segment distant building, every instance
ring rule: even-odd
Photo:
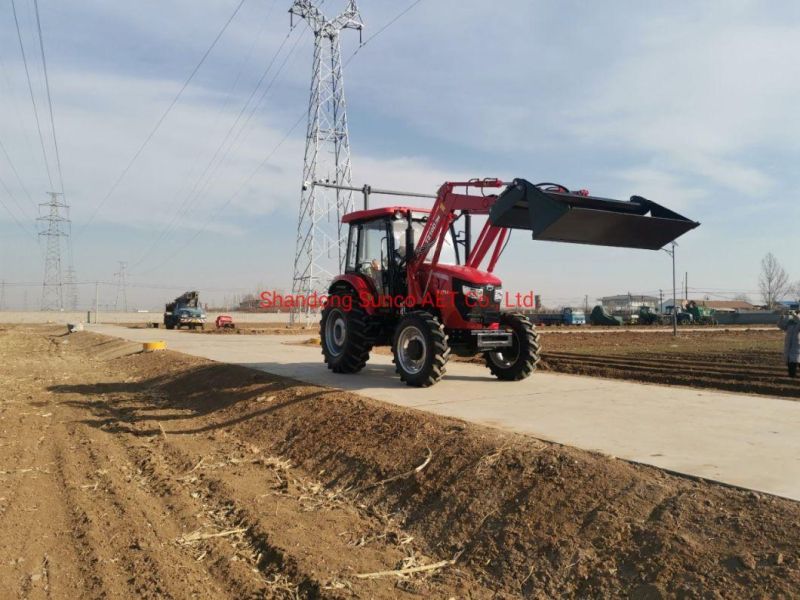
[[[723,312],[752,311],[758,308],[750,302],[737,300],[707,300],[695,300],[697,305],[713,309],[716,311]]]
[[[640,295],[625,294],[605,297],[598,299],[607,312],[614,313],[630,313],[637,312],[641,306],[646,306],[653,310],[659,310],[659,298],[645,295]]]

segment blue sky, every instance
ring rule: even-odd
[[[762,255],[773,251],[795,280],[800,279],[796,166],[800,157],[800,76],[800,5],[794,2],[567,2],[425,0],[359,51],[345,72],[355,183],[432,192],[445,179],[491,176],[556,181],[606,197],[646,196],[703,223],[679,241],[678,270],[689,273],[689,287],[724,297],[746,291],[755,300]],[[289,287],[302,165],[304,123],[297,127],[264,168],[249,176],[284,136],[306,107],[313,40],[307,29],[298,26],[286,42],[271,73],[286,59],[286,64],[221,163],[206,180],[199,177],[289,30],[288,0],[247,0],[228,30],[134,166],[88,225],[88,220],[236,5],[235,0],[120,3],[40,0],[40,7],[67,198],[72,207],[75,267],[80,281],[113,281],[120,260],[130,264],[129,305],[153,308],[186,287],[201,288],[209,301],[253,289]],[[0,153],[0,174],[22,209],[0,191],[27,234],[4,211],[0,211],[0,280],[37,283],[42,277],[42,251],[33,234],[33,201],[44,201],[48,187],[9,2],[0,8],[0,136],[26,189]],[[649,293],[671,287],[670,261],[664,253],[533,242],[523,234],[515,234],[497,270],[511,290],[536,290],[551,304],[576,303],[613,293]],[[31,0],[16,0],[51,165],[54,161]],[[364,2],[360,5],[367,38],[411,2]],[[37,306],[39,288],[7,285],[6,304]],[[345,32],[344,56],[356,49],[358,34]],[[93,301],[94,286],[81,287],[81,305]],[[115,288],[105,285],[100,303],[114,303]],[[344,3],[328,0],[323,9],[331,14]],[[168,235],[158,238],[163,227],[175,221]]]

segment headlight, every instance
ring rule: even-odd
[[[468,298],[476,300],[482,299],[484,294],[484,288],[473,287],[466,285],[462,285],[462,293]]]
[[[494,290],[494,302],[499,304],[500,303],[501,303],[503,298],[503,294],[501,289],[498,288]]]

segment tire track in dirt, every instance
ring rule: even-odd
[[[229,580],[239,589],[247,589],[246,597],[295,598],[334,598],[356,596],[374,598],[397,598],[414,597],[416,589],[433,593],[433,597],[448,597],[452,577],[443,581],[401,581],[398,589],[379,582],[360,581],[352,578],[353,571],[330,563],[325,547],[332,544],[340,555],[363,549],[373,554],[368,571],[392,569],[399,563],[412,565],[421,559],[432,563],[410,544],[414,537],[404,532],[384,515],[363,516],[349,506],[346,499],[314,482],[299,480],[286,461],[259,455],[253,459],[230,458],[232,452],[253,446],[226,431],[222,463],[206,466],[220,470],[214,475],[201,465],[213,458],[204,442],[201,452],[189,452],[171,441],[177,437],[171,432],[157,437],[149,448],[134,444],[124,444],[132,460],[150,480],[154,489],[175,497],[196,497],[204,506],[213,531],[245,530],[227,538],[237,542],[237,556],[262,575],[262,587],[257,589],[243,588],[229,562],[219,559],[218,547],[207,541],[201,546],[211,569],[222,579]],[[344,532],[317,530],[314,545],[279,543],[274,542],[276,521],[284,528],[304,528],[301,512],[319,510],[326,514],[325,520],[336,520],[334,513],[345,513],[351,509],[340,528]],[[252,493],[253,482],[262,482],[266,476],[271,482],[261,495]],[[488,592],[475,583],[467,597],[475,598],[488,597]],[[147,435],[151,430],[145,421],[130,431],[136,435]],[[262,500],[267,497],[277,499],[274,512],[264,510]],[[228,473],[231,464],[244,472]],[[329,568],[319,568],[320,559],[324,565],[329,560]],[[308,555],[317,550],[324,558]],[[341,541],[345,533],[354,539]],[[278,506],[286,519],[278,517]]]
[[[223,597],[222,591],[195,562],[193,557],[173,544],[174,537],[168,534],[179,531],[170,521],[169,512],[156,505],[134,484],[131,467],[115,453],[112,445],[83,429],[86,425],[68,427],[68,441],[59,458],[65,496],[73,516],[72,523],[81,554],[84,558],[82,571],[89,584],[90,596],[97,597],[130,595],[142,598],[179,598],[187,595]],[[88,483],[78,484],[83,478]]]
[[[285,559],[282,552],[268,544],[266,533],[259,530],[255,519],[241,510],[233,500],[233,494],[221,492],[222,486],[206,481],[194,486],[181,485],[178,474],[189,469],[180,456],[169,459],[168,446],[161,436],[145,435],[127,423],[132,413],[127,404],[135,398],[120,398],[110,401],[95,402],[90,405],[92,412],[99,419],[94,423],[111,432],[104,434],[103,450],[114,458],[112,462],[125,464],[131,480],[128,487],[134,484],[145,498],[159,500],[160,510],[174,521],[166,543],[180,549],[184,555],[191,554],[194,570],[202,565],[199,579],[213,577],[216,586],[233,598],[297,598],[319,598],[319,585],[311,579],[300,574],[291,562]],[[199,543],[180,544],[179,540],[187,538],[191,533],[212,534],[245,529],[235,535],[206,539]],[[219,590],[215,597],[223,596]]]
[[[163,442],[158,442],[163,452],[157,456],[151,453],[144,453],[134,446],[125,447],[132,459],[149,479],[154,490],[160,489],[174,497],[190,496],[196,498],[207,521],[196,530],[211,535],[216,533],[240,530],[240,532],[219,540],[211,538],[196,547],[207,556],[210,570],[241,597],[256,598],[268,597],[283,598],[317,598],[321,595],[319,583],[299,570],[295,562],[285,551],[270,544],[268,533],[260,526],[258,517],[243,507],[234,499],[236,495],[219,480],[203,476],[183,480],[176,472],[187,471],[188,457],[177,449]],[[232,553],[236,561],[226,560]],[[187,488],[192,491],[185,494]]]

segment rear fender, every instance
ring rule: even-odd
[[[339,275],[334,278],[329,288],[329,295],[338,292],[346,292],[354,294],[359,300],[365,311],[370,315],[375,313],[377,302],[376,303],[377,293],[373,284],[364,277],[356,274],[349,273],[347,274]],[[363,302],[363,299],[371,299],[371,302]]]

